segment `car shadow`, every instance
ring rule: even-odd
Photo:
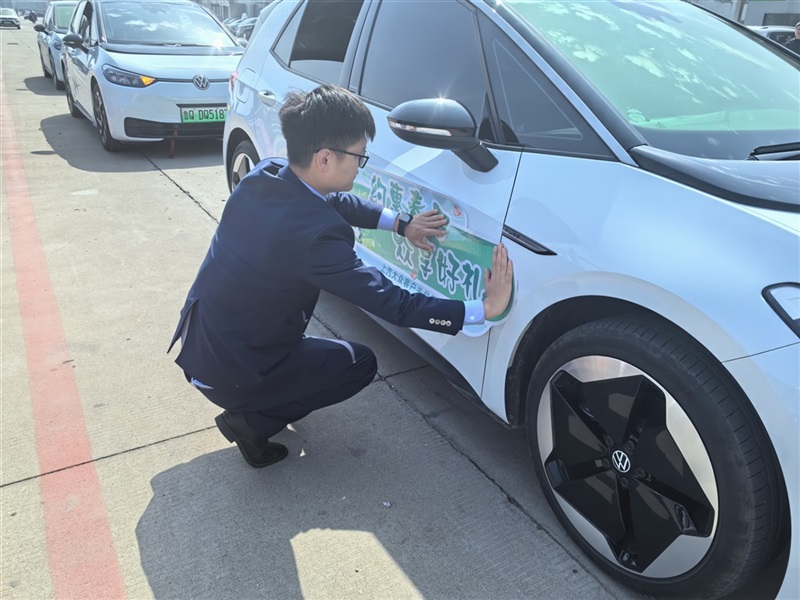
[[[56,90],[51,79],[47,78],[43,75],[36,77],[27,77],[23,82],[27,90],[28,90],[39,96],[65,96],[63,91]],[[66,107],[66,98],[63,103]]]
[[[169,141],[159,141],[126,145],[120,152],[107,152],[102,148],[98,133],[94,126],[83,116],[76,118],[66,112],[67,106],[65,98],[64,103],[65,113],[43,119],[40,123],[40,128],[52,152],[60,157],[72,167],[86,172],[136,172],[151,171],[156,165],[159,170],[184,169],[198,167],[222,166],[221,139],[182,139],[175,142],[174,157],[170,158],[171,150]],[[133,157],[138,157],[144,160],[137,160]]]

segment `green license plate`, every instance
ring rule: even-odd
[[[223,105],[219,107],[181,107],[181,123],[187,123],[220,122],[226,120],[226,109]]]

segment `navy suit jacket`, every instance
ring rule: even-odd
[[[376,269],[364,265],[355,253],[353,227],[376,228],[383,207],[346,193],[334,194],[326,202],[299,180],[283,159],[266,159],[245,177],[230,196],[209,249],[186,300],[170,350],[186,325],[186,337],[176,361],[187,374],[212,387],[251,387],[266,382],[270,369],[287,356],[302,338],[322,288],[395,325],[456,334],[464,325],[465,303],[412,294],[389,281]]]

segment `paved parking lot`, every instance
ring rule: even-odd
[[[321,300],[311,332],[371,344],[379,359],[379,375],[366,390],[342,405],[315,413],[275,438],[289,447],[290,457],[274,467],[253,471],[212,425],[218,410],[190,388],[166,351],[182,303],[224,206],[226,191],[219,142],[179,143],[173,159],[166,144],[150,144],[114,154],[104,151],[90,123],[69,116],[65,99],[41,74],[32,24],[24,21],[22,31],[1,31],[0,110],[2,121],[2,334],[0,341],[2,364],[0,598],[384,598],[639,598],[601,572],[572,544],[550,511],[536,483],[522,431],[507,430],[461,397],[443,378],[361,312],[328,295]]]

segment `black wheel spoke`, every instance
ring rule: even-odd
[[[555,489],[562,497],[591,523],[604,534],[612,545],[618,544],[624,540],[627,531],[623,509],[620,502],[620,490],[616,476],[611,471],[605,471],[597,475],[580,480],[565,482]]]

